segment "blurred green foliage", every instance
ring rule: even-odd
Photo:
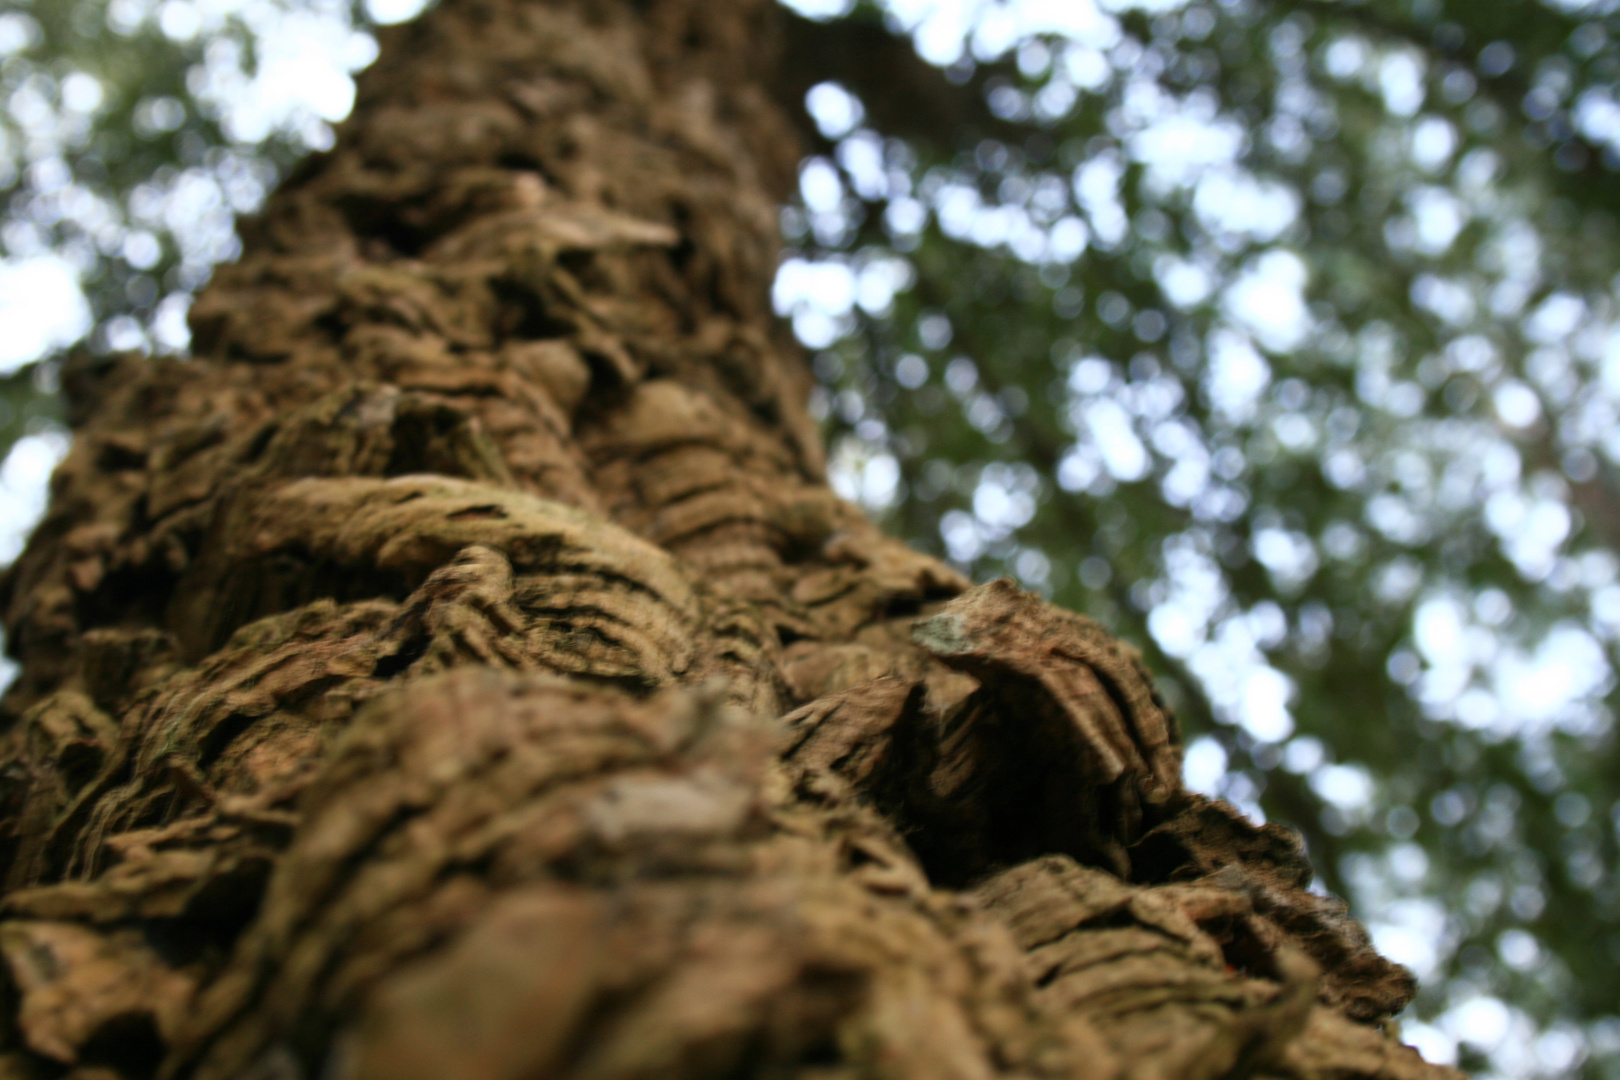
[[[1620,772],[1613,717],[1620,618],[1620,237],[1615,218],[1620,159],[1620,17],[1615,0],[1295,0],[1106,5],[892,0],[818,11],[911,35],[946,80],[979,93],[980,121],[905,142],[865,121],[890,89],[883,71],[848,74],[808,96],[825,142],[801,170],[801,198],[782,212],[790,250],[776,298],[813,354],[838,486],[911,539],[983,578],[1005,573],[1101,619],[1144,649],[1189,729],[1189,780],[1304,831],[1325,887],[1350,898],[1385,949],[1419,969],[1426,984],[1406,1033],[1429,1053],[1487,1075],[1620,1077]],[[0,9],[5,256],[60,253],[83,277],[95,348],[182,347],[184,299],[232,249],[225,222],[260,199],[277,171],[328,136],[318,107],[244,110],[275,28],[318,15],[333,63],[357,68],[367,55],[362,11],[290,0],[14,0]],[[34,376],[12,375],[0,394],[6,441],[42,406]]]
[[[982,577],[1008,572],[1144,644],[1192,733],[1189,778],[1304,830],[1326,887],[1351,898],[1386,949],[1421,970],[1427,987],[1407,1032],[1432,1054],[1500,1075],[1620,1075],[1620,915],[1613,718],[1620,370],[1617,296],[1614,4],[1260,3],[1240,1],[1104,13],[1041,32],[1042,6],[981,8],[954,79],[980,81],[994,119],[1023,126],[1020,138],[960,132],[944,152],[862,129],[860,99],[883,93],[882,78],[821,93],[826,152],[804,168],[801,205],[784,214],[799,255],[777,292],[817,359],[843,489],[886,513],[896,528]],[[926,39],[932,15],[857,10]]]

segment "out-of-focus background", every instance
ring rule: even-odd
[[[880,126],[884,72],[814,86],[806,102],[825,140],[781,219],[789,249],[775,284],[775,304],[813,355],[838,488],[899,532],[982,579],[1007,573],[1141,644],[1188,728],[1188,784],[1304,830],[1324,887],[1349,899],[1380,945],[1424,980],[1403,1035],[1430,1056],[1492,1077],[1620,1076],[1620,756],[1613,731],[1620,604],[1620,51],[1618,0],[791,0],[805,17],[887,25],[975,105],[960,126],[898,138]],[[185,351],[190,296],[236,248],[231,229],[300,154],[326,146],[376,48],[371,27],[416,15],[421,0],[0,0],[0,566],[14,558],[42,508],[48,474],[67,446],[53,384],[63,349]]]

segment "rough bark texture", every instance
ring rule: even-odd
[[[950,569],[885,537],[826,488],[800,360],[770,317],[765,291],[775,263],[775,202],[793,178],[797,147],[770,94],[781,14],[766,0],[453,0],[391,35],[333,152],[312,159],[244,229],[245,251],[195,305],[195,360],[81,361],[67,375],[78,431],[45,523],[4,584],[5,627],[25,670],[6,698],[0,1077],[389,1080],[575,1078],[1437,1078],[1390,1030],[1412,987],[1334,902],[1306,891],[1311,874],[1293,837],[1180,789],[1178,732],[1133,652],[1096,626],[999,582],[973,589]]]

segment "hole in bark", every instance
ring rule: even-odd
[[[385,201],[366,196],[338,197],[337,208],[358,240],[379,242],[392,252],[407,257],[413,257],[419,254],[433,238],[433,233],[407,220],[412,208],[393,201]]]
[[[672,265],[677,272],[684,272],[692,262],[697,253],[697,247],[695,243],[683,233],[680,240],[667,251]]]
[[[120,567],[109,572],[92,591],[78,595],[78,614],[80,626],[93,627],[115,624],[130,625],[161,625],[169,596],[175,589],[177,576],[166,567],[160,564],[135,567]]]
[[[8,965],[0,965],[0,1044],[9,1047],[22,1047],[22,1038],[17,1025],[20,996],[12,977]]]
[[[99,771],[106,759],[101,746],[92,742],[85,741],[70,743],[64,747],[56,764],[64,786],[69,792],[76,792],[92,780]]]
[[[514,281],[497,279],[490,283],[499,305],[499,333],[501,337],[529,340],[554,339],[568,336],[574,328],[570,322],[550,316],[546,311],[542,300],[530,287]]]
[[[238,629],[263,618],[292,611],[319,599],[330,599],[339,605],[378,597],[402,601],[419,582],[410,582],[403,574],[364,566],[345,566],[318,559],[304,549],[293,547],[245,561],[232,568],[214,591],[207,608],[191,608],[199,617],[189,621],[183,612],[175,611],[168,620],[172,632],[181,640],[186,655],[193,660],[224,646]]]
[[[78,1064],[82,1066],[104,1065],[128,1080],[147,1080],[154,1076],[164,1054],[164,1044],[149,1013],[141,1012],[117,1016],[107,1021],[79,1050]]]
[[[851,845],[846,848],[844,861],[846,870],[854,870],[866,865],[879,862],[874,856],[860,846]]]
[[[586,396],[577,415],[581,417],[590,417],[616,407],[625,397],[630,379],[622,368],[611,358],[593,350],[585,350],[580,353],[589,373],[589,382]]]
[[[884,616],[891,619],[908,618],[916,618],[922,615],[933,605],[947,601],[960,594],[954,589],[933,587],[925,589],[919,596],[911,597],[901,596],[890,598],[884,609]]]
[[[1202,927],[1220,943],[1225,963],[1235,971],[1243,973],[1251,973],[1274,979],[1279,978],[1272,952],[1254,934],[1246,922],[1228,918]]]
[[[884,617],[889,619],[914,618],[920,615],[923,601],[919,598],[895,598],[886,605],[884,612]]]
[[[533,172],[544,176],[544,169],[543,164],[537,156],[530,153],[519,151],[507,151],[498,156],[495,163],[499,167],[516,171]]]
[[[683,272],[697,253],[697,248],[691,237],[691,225],[693,216],[689,207],[684,202],[676,202],[671,206],[672,223],[679,237],[677,244],[668,250],[668,257],[673,268],[678,272]]]
[[[245,858],[231,869],[208,880],[189,901],[184,917],[155,921],[147,925],[145,937],[148,944],[173,968],[183,968],[193,964],[217,961],[228,955],[238,938],[258,913],[273,864],[270,857]],[[286,837],[278,837],[277,843],[285,842]]]
[[[844,1057],[835,1035],[830,1034],[807,1048],[797,1064],[808,1067],[833,1067],[843,1063]]]
[[[229,715],[217,724],[200,743],[196,762],[199,769],[205,770],[218,760],[230,743],[252,726],[254,718],[240,712],[236,712]]]
[[[407,640],[395,654],[379,658],[374,665],[372,674],[374,678],[390,679],[407,669],[425,654],[429,646],[431,639],[425,635]]]
[[[468,459],[476,457],[477,440],[475,423],[466,411],[444,404],[409,400],[401,403],[391,429],[393,448],[383,475],[388,477],[424,473],[475,478]]]
[[[10,881],[21,845],[19,836],[0,837],[0,882]],[[15,1006],[7,1004],[0,998],[0,1009],[6,1009],[5,1016],[15,1016]],[[15,882],[19,887],[32,883],[34,878],[24,875]],[[50,866],[50,862],[42,857],[38,862],[43,866]],[[0,1029],[0,1039],[5,1037],[4,1031]],[[8,818],[15,820],[14,814]]]
[[[259,460],[279,430],[279,425],[275,423],[269,423],[260,428],[255,434],[245,449],[243,456],[243,462],[250,463]]]
[[[573,250],[560,253],[557,258],[557,264],[563,269],[580,280],[583,285],[591,275],[595,260],[593,252],[586,250]]]
[[[139,469],[145,466],[147,456],[144,450],[112,441],[100,443],[96,458],[97,467],[102,470],[112,472]]]
[[[1130,866],[1116,835],[1128,815],[1118,793],[1087,776],[1090,752],[1074,725],[1056,711],[1035,683],[1009,679],[993,692],[982,688],[947,716],[929,715],[922,707],[922,696],[915,690],[895,728],[882,764],[864,786],[868,795],[895,822],[933,884],[958,890],[996,870],[1048,854],[1066,854],[1083,863],[1124,875]]]

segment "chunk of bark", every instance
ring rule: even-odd
[[[104,932],[65,922],[10,920],[0,923],[0,950],[19,997],[15,1021],[27,1047],[41,1055],[69,1065],[94,1052],[94,1042],[135,1042],[139,1046],[109,1049],[125,1058],[146,1056],[148,1067],[177,1028],[194,988],[192,979],[171,968],[132,931]]]
[[[192,309],[193,358],[80,358],[66,372],[76,436],[35,539],[0,581],[6,637],[23,668],[2,702],[0,1078],[67,1080],[372,1080],[379,1077],[1060,1080],[1443,1077],[1377,1030],[1410,989],[1341,912],[1306,892],[1309,871],[1292,840],[1180,789],[1178,732],[1134,654],[1094,625],[998,582],[975,589],[952,569],[889,538],[827,487],[804,362],[772,314],[766,285],[778,262],[776,204],[794,183],[801,150],[773,100],[785,14],[769,0],[446,0],[413,24],[389,29],[333,147],[288,176]]]

